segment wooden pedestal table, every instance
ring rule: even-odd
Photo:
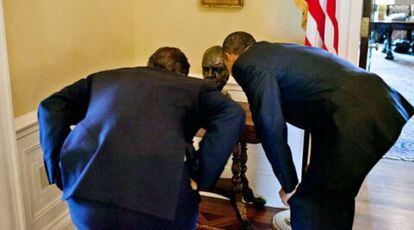
[[[247,144],[259,144],[260,142],[256,135],[256,131],[253,123],[248,103],[238,103],[242,106],[246,113],[246,123],[244,132],[236,146],[232,154],[232,178],[220,178],[214,187],[206,192],[209,192],[221,195],[230,199],[230,202],[237,214],[237,216],[243,223],[243,229],[251,229],[251,225],[247,218],[247,213],[244,201],[252,204],[257,208],[263,208],[266,202],[263,198],[255,197],[253,191],[249,186],[249,182],[246,176],[247,167],[246,164],[248,159],[247,154]],[[197,136],[203,136],[204,131],[200,131]],[[201,217],[199,221],[203,225],[203,218]]]

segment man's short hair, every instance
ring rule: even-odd
[[[241,31],[237,31],[230,34],[226,37],[223,43],[223,48],[224,52],[237,54],[238,55],[242,54],[246,48],[256,43],[254,37],[250,34],[246,32]]]
[[[150,57],[147,64],[148,67],[156,67],[164,69],[171,72],[178,73],[176,74],[188,75],[189,71],[190,65],[188,62],[187,58],[183,52],[177,48],[173,47],[162,47],[158,49],[150,56]]]

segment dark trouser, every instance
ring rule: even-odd
[[[341,127],[330,125],[328,122],[312,133],[312,148],[311,159],[309,167],[297,189],[297,191],[289,201],[291,212],[292,229],[296,230],[313,229],[317,230],[332,229],[352,229],[355,207],[355,198],[359,191],[365,177],[378,161],[385,152],[379,151],[370,136],[372,132],[366,121],[354,119],[355,125],[351,126]]]
[[[352,229],[355,205],[354,198],[351,193],[345,194],[330,190],[319,183],[309,178],[304,178],[293,197],[289,201],[291,212],[291,217],[292,229],[297,230],[315,230]]]
[[[72,221],[75,226],[80,230],[89,229],[157,229],[163,230],[166,229],[175,229],[180,230],[195,229],[198,216],[198,206],[200,199],[198,192],[191,190],[188,176],[183,176],[182,183],[175,220],[171,221],[159,218],[132,210],[123,208],[117,205],[88,200],[77,197],[72,197],[67,200]],[[161,209],[169,207],[158,207]],[[168,192],[164,195],[168,196]]]

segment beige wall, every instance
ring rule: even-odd
[[[34,110],[41,99],[64,86],[93,72],[100,70],[122,66],[130,66],[134,64],[133,18],[133,0],[101,0],[97,1],[91,0],[74,1],[22,0],[3,0],[4,4],[6,31],[13,98],[15,117]]]
[[[262,40],[303,43],[304,39],[304,34],[301,29],[301,14],[294,4],[294,0],[246,0],[244,7],[240,9],[218,8],[209,8],[200,6],[200,0],[180,0],[168,1],[162,0],[140,1],[136,0],[135,9],[135,43],[136,63],[141,65],[146,63],[148,56],[160,46],[175,46],[180,48],[187,56],[191,65],[190,72],[197,73],[201,73],[201,60],[204,50],[209,47],[215,45],[221,45],[226,35],[231,32],[238,30],[243,30],[251,33],[255,36],[257,40]]]
[[[259,40],[264,40],[302,43],[304,35],[300,27],[300,13],[292,0],[246,0],[242,9],[220,8],[209,8],[200,6],[199,0],[176,0],[172,1],[158,0],[99,0],[68,1],[28,0],[3,0],[4,4],[7,40],[15,116],[19,116],[36,109],[37,105],[43,98],[66,85],[95,71],[125,66],[145,65],[150,54],[161,46],[175,46],[181,48],[187,55],[192,66],[190,72],[201,73],[200,61],[204,50],[213,45],[220,44],[228,33],[238,30],[250,31]]]

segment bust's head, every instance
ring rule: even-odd
[[[202,66],[203,78],[207,80],[210,80],[216,84],[220,91],[223,89],[229,78],[229,73],[226,66],[224,62],[224,55],[222,47],[218,46],[214,46],[207,49],[204,53],[202,62]]]

